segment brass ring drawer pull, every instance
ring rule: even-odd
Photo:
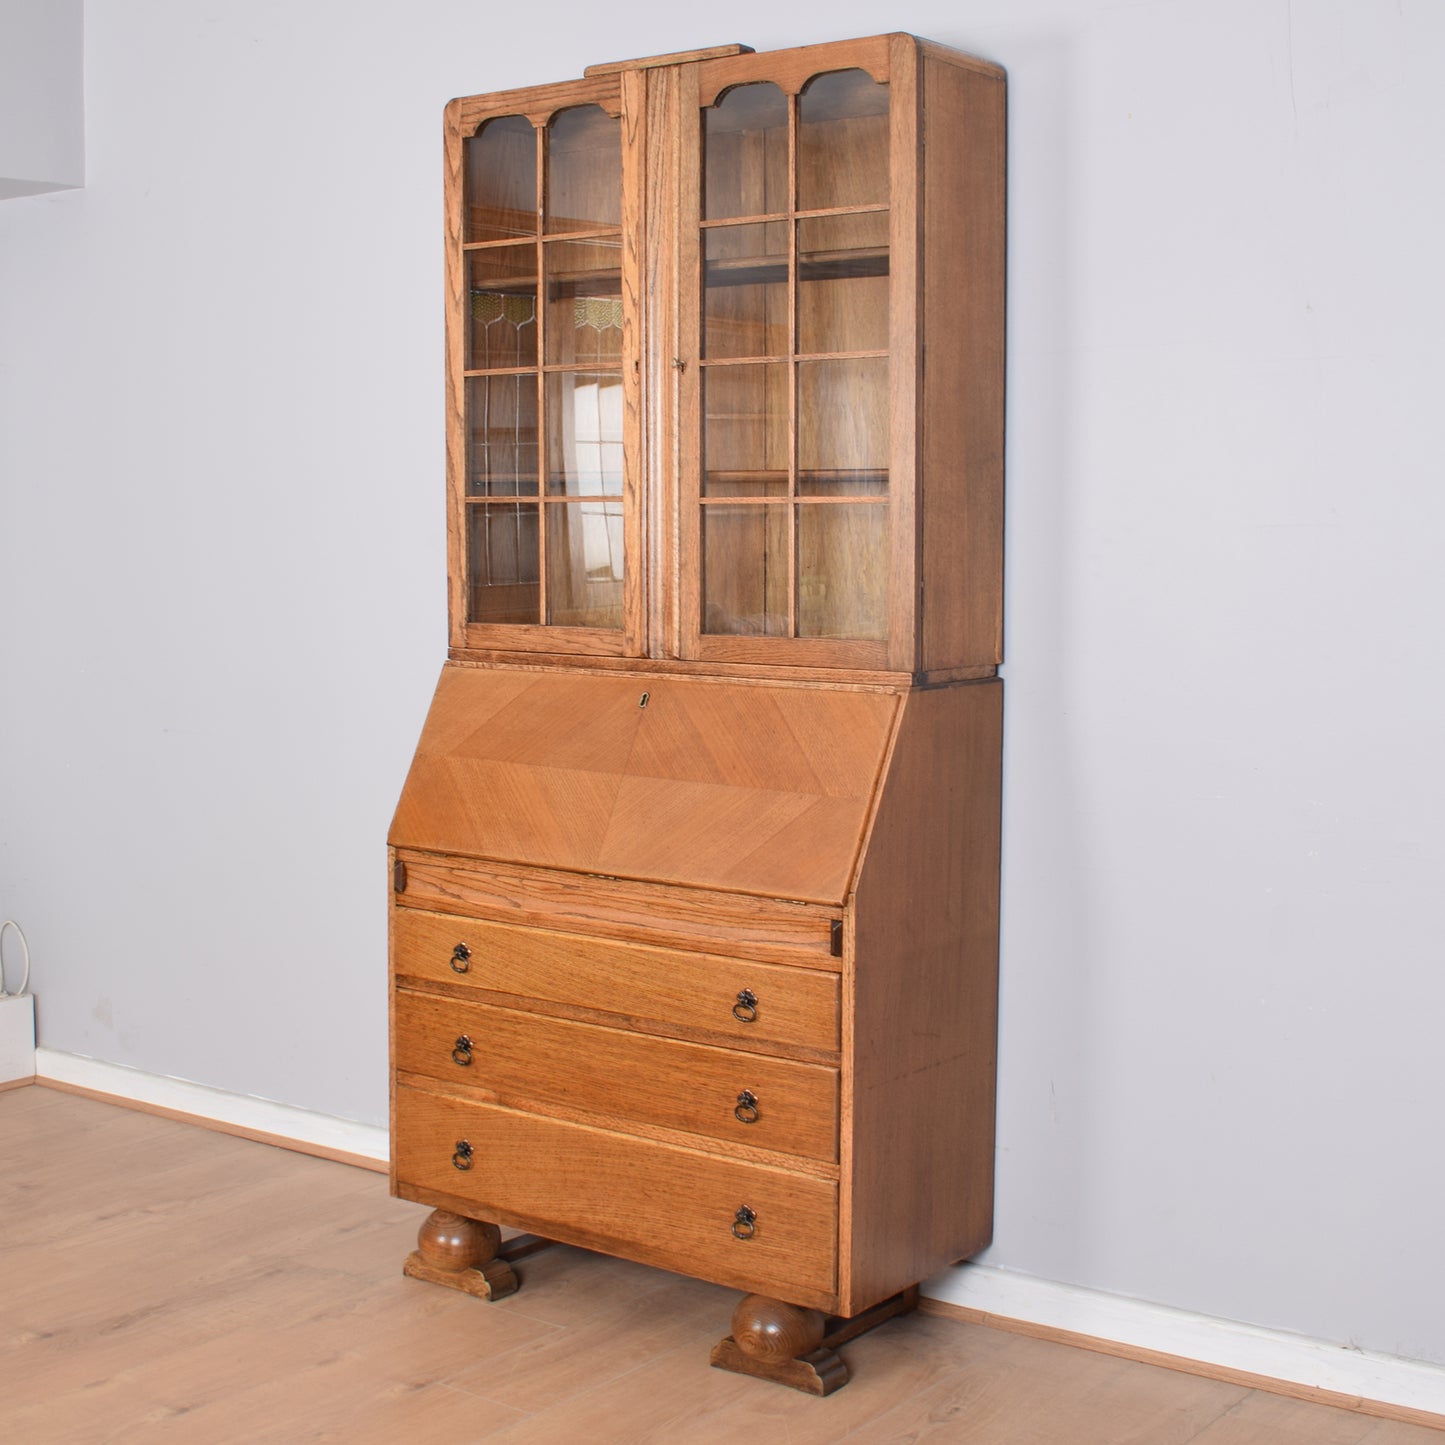
[[[473,1061],[473,1042],[469,1036],[463,1035],[458,1037],[452,1051],[451,1057],[454,1063],[462,1067],[469,1067]]]
[[[738,1096],[735,1111],[735,1116],[739,1122],[749,1125],[758,1121],[760,1114],[757,1097],[749,1090],[744,1089]]]
[[[733,1016],[739,1021],[745,1023],[751,1023],[756,1020],[758,999],[751,989],[744,988],[738,993],[736,1001],[732,1007]]]
[[[735,1237],[740,1240],[747,1240],[752,1238],[756,1232],[756,1224],[757,1216],[755,1211],[746,1205],[742,1205],[737,1210],[731,1229]]]
[[[464,1172],[472,1168],[473,1147],[468,1140],[463,1139],[456,1142],[455,1151],[452,1156],[451,1161],[454,1168]]]
[[[471,951],[468,945],[464,942],[458,942],[455,947],[450,958],[450,967],[456,974],[464,974],[469,972]]]

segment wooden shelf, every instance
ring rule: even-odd
[[[889,272],[889,251],[885,246],[842,250],[798,253],[798,278],[800,282],[836,280],[887,276]],[[753,257],[723,257],[706,260],[704,266],[705,285],[711,288],[731,286],[785,283],[788,279],[789,259],[784,253]]]

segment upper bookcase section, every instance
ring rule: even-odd
[[[1000,662],[1004,334],[1004,82],[999,68],[903,34],[761,54],[734,45],[590,67],[582,80],[457,100],[447,108],[448,418],[450,612],[453,657],[499,660],[517,656],[707,665],[710,671],[846,670],[882,680],[988,675]]]

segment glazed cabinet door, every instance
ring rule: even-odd
[[[618,76],[452,102],[447,118],[448,428],[450,607],[453,647],[616,655],[642,652],[639,462],[640,406],[637,356],[638,217],[625,201],[641,161],[629,145]]]
[[[722,661],[864,667],[913,667],[915,371],[914,346],[917,139],[914,42],[908,36],[714,60],[687,68],[682,82],[679,229],[680,438],[679,497],[681,650],[686,657]]]

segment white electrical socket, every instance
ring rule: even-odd
[[[35,1061],[34,995],[27,993],[0,997],[0,1084],[35,1077]]]

